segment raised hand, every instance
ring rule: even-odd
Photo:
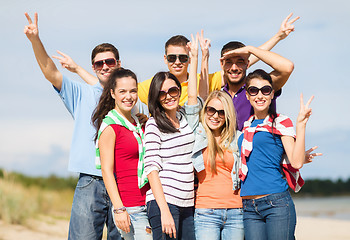
[[[62,67],[65,68],[70,71],[74,73],[78,73],[77,72],[78,65],[74,62],[72,58],[66,54],[65,54],[62,52],[57,50],[57,53],[61,55],[62,56],[52,56],[53,58],[58,59]]]
[[[280,28],[277,34],[280,38],[280,39],[284,39],[285,38],[292,32],[293,32],[295,27],[294,27],[293,23],[297,21],[300,17],[298,16],[293,19],[289,21],[289,20],[293,14],[294,13],[290,13],[283,21],[281,24]]]
[[[300,109],[299,114],[297,118],[297,122],[300,123],[305,124],[305,126],[307,122],[312,113],[312,109],[309,106],[314,97],[315,96],[311,96],[310,98],[304,106],[303,99],[303,94],[301,94],[300,97]]]
[[[203,30],[201,30],[201,34],[199,36],[199,42],[201,49],[202,53],[202,57],[209,57],[209,49],[211,46],[211,40],[207,38],[204,38],[203,34]]]
[[[187,47],[190,52],[190,56],[191,58],[195,56],[195,57],[198,56],[198,46],[199,32],[198,34],[197,32],[196,37],[195,39],[192,33],[191,36],[191,41],[187,43]]]
[[[34,23],[33,23],[31,18],[27,12],[25,12],[25,15],[28,21],[28,26],[27,24],[24,28],[24,32],[29,40],[31,41],[38,37],[39,32],[38,29],[38,15],[36,12],[34,15]]]
[[[239,48],[232,50],[229,51],[223,54],[223,57],[220,58],[220,61],[222,61],[229,58],[237,56],[241,56],[244,59],[248,60],[249,57],[251,53],[249,49],[249,46],[244,46],[246,47]]]
[[[305,152],[305,157],[304,164],[311,163],[314,157],[318,156],[322,156],[324,154],[320,153],[311,153],[319,147],[317,146],[315,146],[311,148],[306,151]]]

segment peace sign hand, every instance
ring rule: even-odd
[[[58,59],[63,68],[65,68],[71,72],[76,73],[77,73],[77,71],[78,65],[74,62],[72,58],[66,54],[62,52],[57,50],[57,53],[61,55],[62,56],[52,56],[53,58]]]
[[[192,33],[191,36],[191,41],[187,43],[187,47],[190,52],[190,56],[191,58],[194,57],[198,57],[198,44],[199,34],[197,31],[196,37],[195,39]]]
[[[199,37],[199,42],[201,49],[202,53],[202,57],[209,57],[209,49],[211,46],[211,40],[207,38],[204,38],[203,34],[203,30],[201,30],[201,33]]]
[[[311,148],[306,151],[305,152],[305,157],[304,164],[311,163],[314,157],[321,156],[324,154],[320,153],[314,153],[312,152],[318,148],[318,146],[315,146]]]
[[[34,23],[33,23],[31,18],[27,12],[26,11],[25,15],[28,21],[28,26],[27,24],[24,28],[24,32],[29,40],[32,41],[36,38],[38,38],[39,31],[38,30],[38,15],[36,12],[34,15]]]
[[[293,14],[294,13],[290,13],[283,21],[281,24],[280,28],[277,34],[278,34],[281,39],[283,39],[287,37],[290,33],[294,31],[294,27],[293,23],[299,19],[300,18],[299,16],[289,21],[289,20]]]
[[[303,99],[303,94],[301,94],[300,97],[300,109],[299,114],[297,118],[297,122],[300,123],[305,124],[305,126],[307,122],[312,113],[312,109],[309,106],[314,97],[315,96],[311,96],[310,98],[304,106]]]

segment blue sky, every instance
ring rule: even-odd
[[[167,70],[163,60],[164,44],[172,35],[181,34],[188,37],[203,28],[206,36],[212,40],[210,60],[210,72],[220,70],[219,61],[219,53],[222,46],[230,40],[239,40],[248,45],[259,46],[276,33],[282,20],[291,12],[302,18],[296,22],[296,31],[272,50],[293,61],[296,66],[278,101],[278,111],[289,116],[295,121],[299,108],[299,96],[302,91],[305,98],[316,95],[312,104],[313,114],[307,126],[306,148],[316,145],[324,155],[302,169],[303,178],[329,178],[333,179],[350,177],[350,157],[346,150],[350,145],[350,127],[348,123],[350,112],[348,101],[350,85],[346,71],[348,64],[350,35],[348,29],[350,22],[349,12],[350,4],[347,0],[319,1],[294,1],[292,5],[282,1],[264,1],[252,0],[247,3],[239,1],[186,1],[180,0],[175,2],[161,1],[71,1],[19,0],[3,2],[0,11],[2,25],[0,62],[2,73],[0,93],[0,123],[2,136],[0,146],[0,168],[18,171],[32,175],[46,175],[53,174],[64,176],[71,174],[67,169],[69,151],[73,126],[73,120],[50,84],[46,81],[37,65],[29,42],[23,33],[23,29],[27,22],[23,13],[27,11],[32,17],[36,10],[39,14],[39,34],[50,56],[55,55],[56,49],[68,54],[77,62],[87,69],[91,70],[90,55],[94,46],[103,42],[110,42],[120,50],[122,65],[135,71],[140,81],[150,78],[156,71]],[[81,79],[58,66],[64,74],[78,81]],[[258,63],[251,70],[258,68],[270,70],[268,66]]]

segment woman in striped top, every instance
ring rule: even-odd
[[[179,107],[179,100],[181,89],[181,85],[177,78],[172,74],[168,72],[159,72],[153,77],[150,87],[148,102],[149,110],[152,116],[147,122],[145,130],[145,144],[146,148],[145,157],[145,169],[151,188],[146,194],[147,211],[153,234],[153,239],[195,239],[193,219],[194,195],[194,171],[191,159],[191,155],[194,143],[194,137],[192,129],[188,124],[185,113],[178,111]],[[187,45],[192,48],[197,48],[197,53],[191,56],[191,61],[190,77],[196,78],[198,51],[198,41],[196,38],[196,42],[193,41]]]

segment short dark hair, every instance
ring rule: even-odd
[[[246,46],[242,43],[238,41],[232,41],[228,43],[223,46],[221,52],[221,57],[223,57],[224,53],[228,52],[229,51],[244,47]]]
[[[148,99],[148,105],[149,111],[152,117],[154,118],[157,125],[160,131],[164,133],[172,133],[179,132],[179,130],[174,126],[166,115],[165,111],[161,104],[159,100],[159,94],[163,83],[166,79],[170,79],[174,80],[176,84],[179,88],[181,93],[181,84],[177,78],[172,73],[168,72],[158,72],[153,78],[150,85]]]
[[[119,60],[119,52],[117,48],[113,45],[109,43],[103,43],[98,45],[93,49],[91,56],[91,60],[92,64],[94,64],[94,60],[95,56],[99,53],[111,51],[114,55],[116,60]]]
[[[186,46],[189,41],[185,36],[181,35],[176,35],[172,37],[165,43],[165,54],[167,54],[167,48],[171,45],[175,46],[179,46],[186,47]]]

